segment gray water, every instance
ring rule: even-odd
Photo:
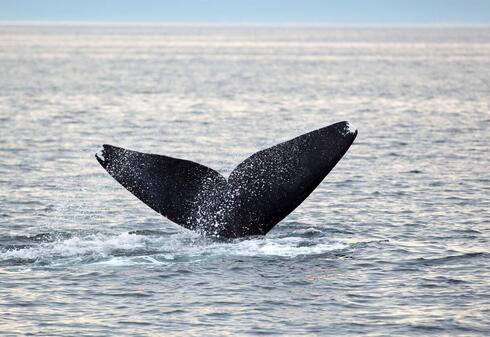
[[[490,332],[490,28],[316,28],[88,26],[2,26],[0,33],[0,335],[29,334],[48,336],[149,335],[273,335],[392,336],[461,335],[488,336]],[[221,243],[195,235],[158,215],[121,187],[98,165],[93,156],[102,143],[192,160],[214,168],[227,177],[237,164],[256,151],[341,120],[350,120],[360,132],[352,148],[311,196],[266,236]]]

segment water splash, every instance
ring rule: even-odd
[[[65,264],[75,258],[76,263],[99,263],[121,265],[154,263],[187,261],[220,256],[256,256],[260,257],[273,256],[292,258],[299,256],[317,255],[347,248],[346,244],[330,240],[323,237],[312,237],[308,231],[305,236],[300,233],[292,237],[280,237],[274,236],[254,237],[223,242],[216,241],[190,233],[183,233],[162,236],[157,233],[147,233],[128,232],[119,234],[107,234],[101,233],[81,234],[67,237],[63,236],[55,240],[32,240],[26,244],[11,247],[0,250],[0,264],[7,265],[37,264],[42,265]]]

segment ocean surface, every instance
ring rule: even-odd
[[[0,25],[0,336],[38,335],[43,336],[191,336],[260,335],[323,336],[490,336],[490,28],[406,28],[119,26],[16,26]],[[349,152],[303,204],[265,236],[222,242],[200,237],[163,218],[135,198],[105,172],[93,156],[103,143],[197,161],[227,176],[237,164],[255,152],[301,134],[343,120],[349,120],[360,132]]]

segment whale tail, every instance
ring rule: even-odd
[[[253,154],[234,169],[227,180],[215,170],[194,162],[160,155],[137,152],[109,145],[103,145],[102,150],[95,155],[98,161],[114,179],[147,205],[170,220],[188,229],[197,230],[209,235],[222,238],[230,238],[251,235],[264,235],[305,200],[308,195],[316,188],[342,157],[356,138],[358,132],[347,122],[340,122],[305,134]]]

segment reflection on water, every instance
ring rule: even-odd
[[[123,27],[39,27],[0,26],[0,300],[0,333],[81,336],[112,334],[149,335],[283,334],[288,335],[487,335],[489,331],[489,189],[490,34],[488,28],[407,29]],[[102,143],[193,160],[216,169],[226,177],[238,163],[254,152],[303,133],[342,120],[350,120],[360,130],[356,142],[318,189],[294,212],[265,237],[216,242],[185,231],[143,205],[109,177],[92,157]]]

